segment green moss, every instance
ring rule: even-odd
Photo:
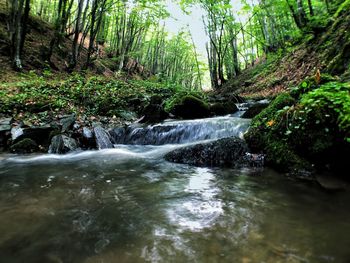
[[[284,94],[278,97],[272,102],[270,106],[253,119],[251,127],[245,137],[249,145],[254,151],[258,151],[266,153],[268,162],[277,168],[282,170],[305,169],[311,168],[309,162],[315,163],[318,167],[324,167],[327,163],[330,168],[341,165],[338,160],[350,150],[350,83],[329,82],[325,83],[328,80],[334,80],[329,76],[325,76],[318,86],[313,79],[307,79],[299,86],[299,90],[297,94],[298,100],[292,99],[289,94]]]
[[[238,109],[235,103],[231,101],[229,101],[225,103],[221,102],[218,102],[211,105],[210,106],[210,112],[214,115],[219,115],[217,116],[223,115],[232,114],[238,111]]]
[[[282,93],[273,100],[270,105],[255,117],[253,118],[252,122],[251,127],[256,128],[269,127],[268,122],[272,121],[273,122],[274,122],[278,119],[281,112],[280,110],[282,110],[287,107],[291,106],[296,102],[295,100],[290,94],[286,93]],[[274,125],[269,125],[272,126]]]
[[[30,153],[34,152],[38,150],[38,146],[36,142],[29,138],[26,138],[16,143],[10,147],[10,151],[16,153]]]
[[[173,101],[170,108],[168,106],[167,110],[171,113],[178,117],[185,119],[199,118],[208,117],[210,114],[209,107],[207,103],[203,100],[195,96],[191,95],[186,95],[184,96],[179,98]]]

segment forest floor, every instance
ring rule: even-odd
[[[348,37],[348,33],[350,22],[350,13],[344,10],[331,19],[326,27],[318,29],[318,32],[309,33],[305,33],[301,39],[294,43],[290,43],[289,46],[274,53],[270,53],[267,57],[261,59],[257,64],[246,69],[238,77],[228,81],[219,93],[225,94],[234,92],[239,94],[244,97],[260,98],[273,97],[282,92],[287,91],[301,83],[307,77],[315,76],[318,70],[322,74],[329,74],[337,78],[341,81],[350,81],[350,41]]]

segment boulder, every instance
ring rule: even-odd
[[[93,133],[89,128],[85,127],[83,127],[81,137],[82,138],[81,141],[83,147],[88,149],[95,148],[96,146],[96,144]]]
[[[178,103],[173,106],[171,110],[171,113],[178,117],[185,119],[190,119],[205,118],[210,116],[210,112],[208,104],[202,100],[194,96],[190,95],[186,95],[180,99]]]
[[[12,118],[4,118],[0,119],[0,149],[7,146],[7,143],[11,135],[11,126]]]
[[[98,148],[99,149],[114,148],[113,144],[112,144],[110,136],[108,132],[104,130],[101,126],[96,126],[98,127],[94,127],[94,134],[96,142],[96,144]]]
[[[64,135],[57,135],[52,138],[51,143],[49,149],[49,153],[62,154],[72,151],[76,150],[77,148],[77,143],[74,139]]]
[[[244,140],[234,137],[226,138],[211,142],[198,144],[177,149],[165,155],[165,159],[171,162],[188,164],[198,166],[221,167],[235,167],[235,168],[248,166],[252,166],[252,161],[246,158],[246,154],[249,150]]]
[[[252,104],[245,112],[241,117],[241,118],[245,118],[249,119],[253,118],[261,112],[266,108],[267,108],[269,104],[267,103],[255,103],[257,104]]]
[[[36,142],[29,138],[24,138],[11,146],[10,149],[11,152],[20,154],[31,153],[35,152],[39,150],[39,148]]]
[[[229,101],[227,102],[217,102],[211,105],[210,108],[212,115],[216,116],[220,116],[224,115],[233,114],[238,111],[238,108],[235,103]]]
[[[60,120],[60,123],[62,126],[61,132],[64,133],[72,129],[76,121],[76,116],[74,113],[70,115],[65,117]]]
[[[164,109],[161,99],[161,97],[159,101],[158,96],[155,98],[152,97],[150,103],[143,109],[142,113],[143,117],[140,121],[142,123],[156,123],[161,122],[166,119],[169,115]]]
[[[29,138],[36,142],[38,145],[47,146],[49,145],[50,141],[50,135],[51,133],[54,129],[49,125],[43,125],[45,126],[33,127],[26,128],[16,127],[12,128],[11,132],[13,144],[14,144],[25,138]]]

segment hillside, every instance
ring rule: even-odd
[[[305,78],[316,75],[317,69],[322,74],[329,74],[337,77],[339,80],[350,81],[350,40],[348,31],[350,26],[350,15],[349,11],[350,2],[346,1],[338,10],[332,19],[330,19],[326,26],[315,33],[307,33],[294,43],[291,43],[289,47],[282,49],[275,53],[268,54],[267,57],[261,58],[257,64],[245,70],[236,78],[230,80],[220,92],[224,94],[232,92],[236,92],[245,97],[274,97],[279,93],[287,90],[292,87],[297,85],[302,82]]]

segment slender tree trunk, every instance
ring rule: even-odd
[[[310,0],[308,0],[308,5],[310,16],[314,16],[313,6],[312,5],[312,1]]]
[[[12,18],[11,17],[12,24],[11,41],[13,65],[14,69],[18,71],[22,70],[21,49],[22,40],[23,34],[23,27],[22,20],[23,12],[24,0],[14,0],[12,3],[12,8],[11,12]]]
[[[81,24],[81,17],[83,8],[84,0],[79,0],[78,5],[78,11],[76,20],[74,36],[72,46],[72,52],[69,65],[68,70],[71,71],[76,67],[78,55],[78,43],[79,37],[81,30],[80,26]]]

